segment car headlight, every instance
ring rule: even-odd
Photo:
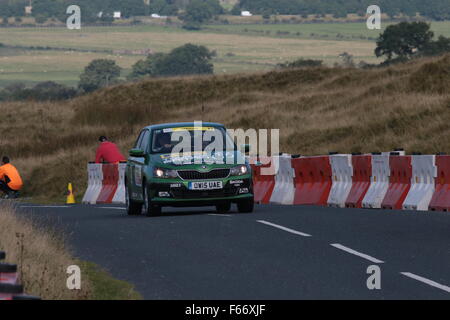
[[[176,178],[178,177],[177,172],[176,170],[160,168],[155,168],[154,171],[154,177],[159,178]]]
[[[244,175],[248,173],[248,167],[245,165],[241,165],[231,168],[230,175],[233,176],[239,176]]]

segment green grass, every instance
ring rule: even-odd
[[[114,278],[108,273],[95,264],[94,263],[82,261],[80,263],[80,267],[85,277],[88,278],[92,286],[92,291],[89,300],[141,300],[144,298],[139,293],[134,290],[134,286],[124,281]]]

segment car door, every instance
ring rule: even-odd
[[[146,156],[142,157],[133,157],[133,182],[135,195],[134,199],[143,200],[143,191],[142,186],[144,167],[146,164]],[[150,131],[147,129],[142,131],[141,136],[135,148],[142,150],[146,155],[148,152],[148,148],[150,137]]]
[[[129,156],[128,161],[127,176],[128,190],[130,195],[132,199],[137,200],[141,200],[141,198],[138,191],[140,187],[136,184],[138,183],[139,185],[141,180],[136,181],[136,165],[140,166],[139,165],[139,158],[135,157]],[[143,130],[139,135],[134,146],[132,147],[135,149],[139,149],[146,130]]]

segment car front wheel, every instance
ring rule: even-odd
[[[137,215],[141,214],[142,208],[142,204],[136,202],[131,199],[128,189],[128,186],[125,186],[125,194],[126,206],[127,214],[130,215]]]
[[[240,200],[237,204],[237,206],[239,213],[252,213],[254,210],[254,198],[252,197],[244,200]]]
[[[143,191],[144,205],[143,203],[144,214],[148,217],[157,216],[161,214],[161,207],[156,205],[152,205],[152,203],[151,203],[148,191],[148,188],[145,182],[143,184]]]

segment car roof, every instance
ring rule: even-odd
[[[169,128],[188,127],[194,126],[198,123],[194,122],[181,122],[177,123],[166,123],[160,124],[150,125],[144,128],[145,129],[155,130]],[[220,127],[224,127],[224,125],[219,123],[207,122],[201,122],[202,126]]]

